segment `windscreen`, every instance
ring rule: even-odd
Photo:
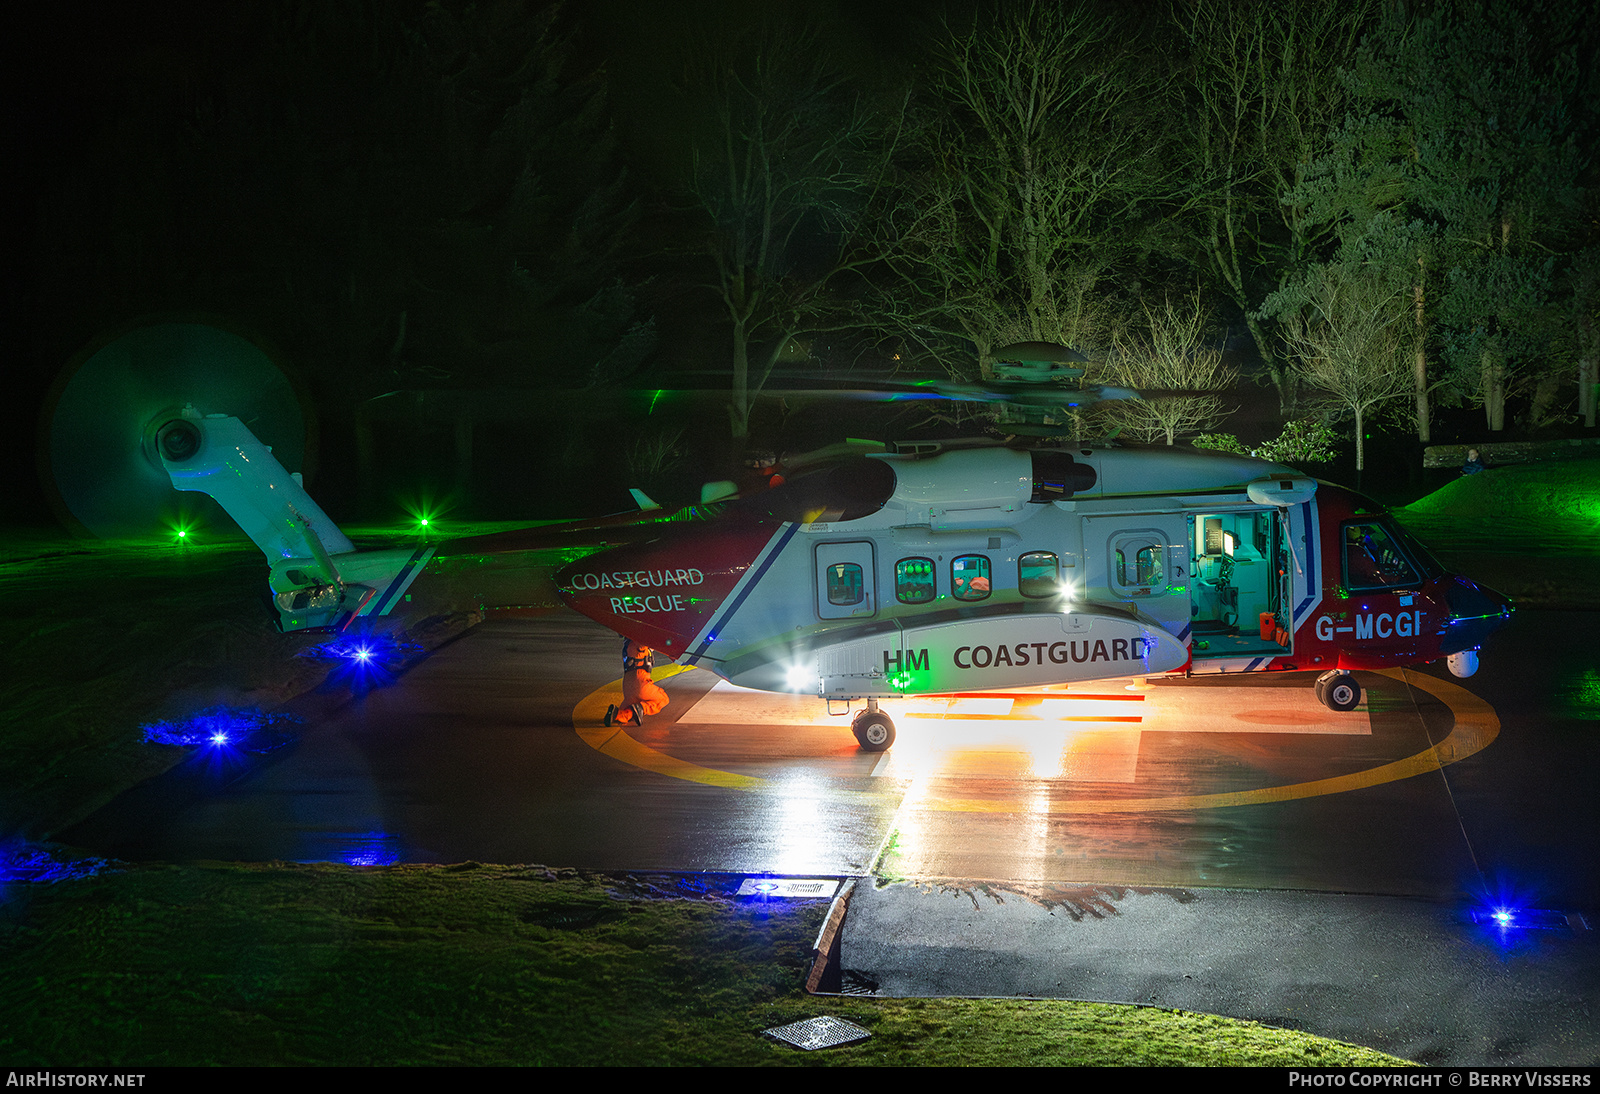
[[[1345,585],[1352,590],[1370,590],[1417,587],[1437,564],[1411,541],[1389,520],[1380,518],[1351,521],[1342,525],[1343,564]]]

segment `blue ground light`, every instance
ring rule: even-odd
[[[381,831],[372,831],[364,833],[354,834],[345,839],[337,859],[350,866],[366,867],[394,865],[402,860],[398,837]]]
[[[17,882],[50,883],[95,875],[112,866],[110,860],[96,857],[77,859],[59,858],[52,852],[21,841],[0,844],[0,899],[3,899],[3,886]]]
[[[349,686],[357,694],[394,683],[397,672],[406,662],[422,654],[424,649],[415,643],[403,642],[388,634],[373,633],[369,634],[346,634],[301,651],[299,656],[329,662],[332,666],[328,679],[328,684]]]
[[[1569,930],[1573,926],[1567,915],[1560,911],[1533,907],[1524,899],[1512,892],[1503,891],[1497,894],[1485,896],[1481,903],[1471,909],[1470,917],[1482,936],[1506,950],[1515,949],[1529,942],[1529,933],[1544,930]]]
[[[160,721],[141,726],[144,742],[192,748],[213,754],[218,762],[226,763],[230,758],[252,753],[257,754],[272,751],[289,742],[293,736],[287,727],[298,720],[286,715],[265,713],[256,708],[242,709],[217,706],[200,711],[184,721]]]

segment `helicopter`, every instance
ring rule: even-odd
[[[924,442],[850,460],[740,501],[711,522],[678,528],[571,563],[555,576],[560,596],[581,614],[685,664],[707,668],[736,686],[817,696],[831,705],[865,700],[851,727],[863,751],[884,751],[895,741],[895,725],[878,701],[907,696],[1008,690],[1131,677],[1316,670],[1315,696],[1333,711],[1351,711],[1362,701],[1354,671],[1445,661],[1458,677],[1475,673],[1480,646],[1512,613],[1506,598],[1445,568],[1399,525],[1363,497],[1271,462],[1207,452]]]
[[[473,603],[505,609],[527,601],[530,550],[563,543],[579,556],[554,574],[555,591],[573,610],[684,665],[703,667],[739,687],[814,696],[842,708],[863,751],[886,751],[897,733],[880,700],[1067,685],[1098,680],[1254,672],[1317,672],[1314,695],[1332,711],[1353,711],[1363,692],[1353,672],[1444,661],[1458,677],[1475,673],[1482,644],[1512,615],[1507,598],[1447,569],[1373,502],[1280,464],[1215,452],[1107,447],[1050,439],[1050,426],[1014,420],[1010,440],[966,439],[901,443],[815,462],[778,486],[739,497],[710,519],[674,523],[649,510],[557,530],[531,529],[421,546],[359,551],[240,417],[169,405],[152,393],[147,407],[116,411],[115,430],[93,414],[80,414],[55,442],[62,452],[90,451],[87,466],[105,466],[97,443],[139,448],[116,490],[83,495],[122,502],[135,486],[204,493],[214,498],[269,560],[268,588],[281,630],[342,631],[394,614],[421,615]],[[941,391],[906,385],[893,394],[1002,401],[1036,408],[1141,396],[1133,391],[1044,388],[1082,358],[1062,347],[1024,343],[1000,386]],[[144,331],[166,351],[196,342],[193,329]],[[206,330],[192,372],[232,345]],[[89,379],[123,378],[119,356]]]

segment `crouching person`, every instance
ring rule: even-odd
[[[626,638],[623,649],[623,703],[620,708],[616,705],[609,706],[605,719],[605,725],[642,725],[644,716],[656,714],[668,704],[669,696],[652,680],[651,671],[654,666],[652,648]]]

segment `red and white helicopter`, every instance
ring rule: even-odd
[[[1446,660],[1458,677],[1476,671],[1478,648],[1511,614],[1505,598],[1444,568],[1417,542],[1360,496],[1262,460],[1201,452],[1070,447],[1019,448],[956,443],[860,457],[743,500],[713,522],[662,529],[658,537],[588,556],[557,573],[558,590],[569,605],[613,630],[744,687],[866,703],[851,724],[863,750],[882,751],[894,742],[894,725],[877,700],[900,696],[1022,688],[1114,678],[1320,669],[1315,693],[1330,709],[1347,712],[1361,701],[1354,671]]]
[[[911,695],[1026,688],[1116,678],[1268,671],[1317,671],[1316,694],[1332,710],[1354,709],[1362,691],[1351,672],[1445,660],[1459,677],[1474,673],[1482,642],[1511,617],[1506,598],[1440,566],[1425,549],[1362,497],[1273,463],[1213,453],[1058,445],[1021,448],[984,442],[919,443],[837,462],[742,499],[707,522],[646,524],[628,530],[632,542],[580,558],[555,574],[559,595],[577,611],[684,664],[702,666],[737,685],[847,704],[866,701],[851,723],[863,750],[887,750],[896,731],[879,700]],[[532,573],[504,563],[535,541],[514,532],[440,546],[359,552],[240,419],[186,409],[151,416],[142,431],[147,465],[177,488],[212,495],[264,552],[279,623],[286,630],[349,627],[354,620],[438,610],[468,599],[488,607],[525,603]]]

